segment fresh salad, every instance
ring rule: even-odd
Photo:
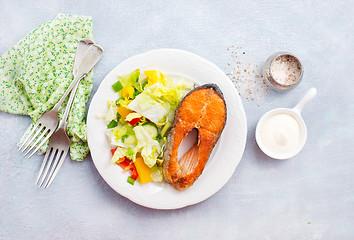
[[[180,102],[187,92],[194,88],[194,83],[182,78],[177,80],[173,80],[160,72],[155,70],[149,70],[141,73],[139,69],[123,76],[118,76],[118,81],[112,85],[113,90],[117,93],[117,98],[113,101],[108,99],[108,111],[103,118],[107,124],[107,135],[111,145],[112,157],[111,162],[120,166],[126,171],[131,171],[131,176],[126,180],[133,185],[138,178],[141,183],[151,182],[160,182],[163,180],[162,169],[162,162],[163,148],[166,142],[166,136],[172,125],[175,111]]]

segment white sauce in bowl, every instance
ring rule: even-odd
[[[300,128],[299,124],[296,119],[292,116],[288,114],[284,113],[280,113],[271,116],[265,120],[264,125],[263,123],[260,130],[260,134],[263,144],[272,152],[279,154],[285,154],[290,153],[296,150],[300,143]]]

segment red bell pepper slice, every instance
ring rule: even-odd
[[[132,163],[133,167],[134,167],[132,172],[131,177],[136,180],[137,180],[138,176],[138,173],[136,168],[134,164],[135,163]]]
[[[137,124],[142,118],[142,117],[138,118],[135,118],[130,121],[127,121],[129,124],[133,126]]]
[[[111,149],[112,156],[113,154],[114,156],[115,151],[117,150],[115,149]]]
[[[131,177],[136,180],[137,180],[138,176],[138,173],[136,168],[133,162],[132,161],[129,165],[124,168],[124,172],[125,171],[133,170],[132,171]]]
[[[122,170],[126,171],[133,170],[134,169],[133,164],[132,162]]]
[[[123,170],[128,166],[130,165],[131,161],[131,160],[126,157],[125,156],[123,161],[118,163],[118,160],[116,164],[120,166]]]
[[[125,157],[124,156],[124,160],[118,163],[119,160],[122,160],[120,159],[115,163],[118,165],[125,171],[133,170],[132,171],[131,178],[134,178],[132,179],[137,180],[138,176],[138,173],[136,168],[134,164],[129,158]],[[116,149],[111,149],[113,155]]]

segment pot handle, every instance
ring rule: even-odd
[[[301,112],[308,103],[315,97],[317,93],[317,89],[313,87],[310,89],[309,89],[305,95],[298,103],[293,109],[295,111],[300,114]]]

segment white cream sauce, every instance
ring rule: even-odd
[[[288,114],[282,113],[280,114],[276,114],[266,119],[264,123],[261,127],[261,137],[264,144],[269,150],[275,153],[280,154],[284,154],[289,153],[293,151],[298,147],[300,140],[300,127],[298,123],[295,118]]]

